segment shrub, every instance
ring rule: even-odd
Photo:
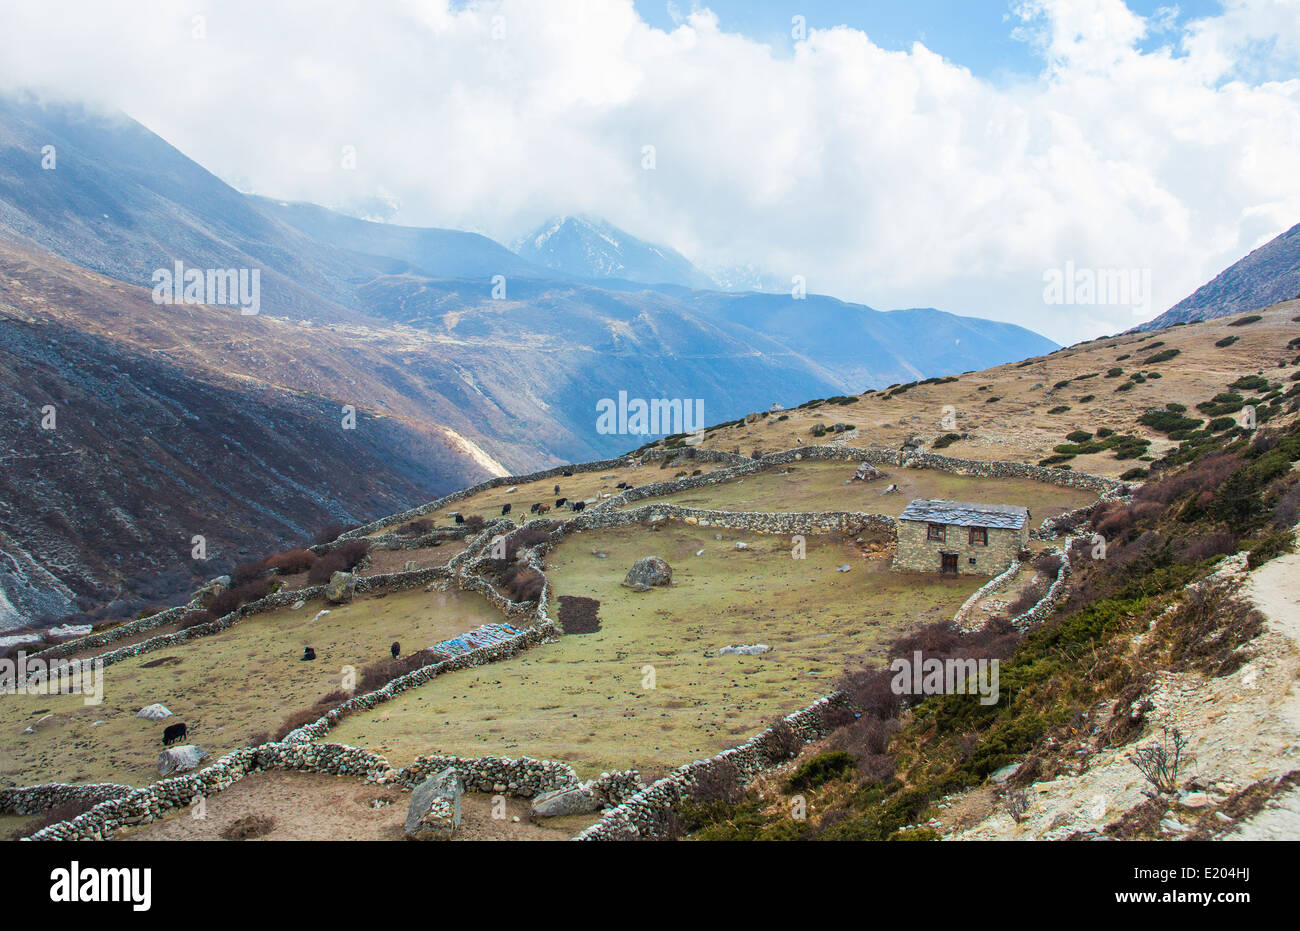
[[[1214,346],[1222,348],[1229,346],[1238,341],[1240,338],[1234,335],[1230,335],[1215,342]]]
[[[268,557],[265,562],[266,568],[275,570],[284,575],[291,575],[309,570],[318,558],[312,551],[304,548],[298,548]]]
[[[1230,322],[1226,325],[1235,327],[1249,325],[1264,319],[1259,315],[1252,314]]]
[[[856,768],[856,761],[847,751],[836,750],[824,753],[807,760],[796,769],[786,784],[786,790],[790,792],[801,792],[821,787],[831,780],[845,776]]]
[[[504,585],[512,601],[519,602],[528,602],[540,600],[545,582],[544,576],[534,568],[516,564],[509,567],[505,572]]]
[[[480,532],[484,529],[486,521],[481,515],[468,515],[463,517],[463,526],[472,533],[476,534]],[[661,468],[666,468],[670,463],[666,459]]]
[[[1123,369],[1118,367],[1112,367],[1106,372],[1105,377],[1108,378],[1115,378],[1121,376],[1123,373]]]
[[[1048,410],[1048,414],[1060,414],[1070,410],[1070,406],[1066,405],[1058,405]]]
[[[1176,728],[1163,728],[1162,738],[1137,750],[1132,761],[1153,788],[1154,793],[1171,794],[1178,790],[1180,770],[1188,763],[1187,749],[1190,741]]]
[[[690,800],[697,803],[722,802],[728,804],[737,804],[745,795],[745,780],[738,766],[730,758],[710,759],[706,764],[695,769],[692,784],[688,793]]]
[[[1154,354],[1143,361],[1143,365],[1152,365],[1171,360],[1180,354],[1180,350],[1175,348],[1168,348]]]
[[[787,721],[780,719],[772,724],[768,738],[767,743],[773,757],[777,759],[789,759],[795,757],[804,746],[804,741],[798,735]]]
[[[322,545],[331,543],[339,537],[342,533],[347,532],[347,528],[343,525],[339,524],[330,524],[323,528],[316,536],[313,541],[315,545]]]
[[[180,629],[185,630],[204,624],[213,622],[217,616],[213,614],[211,610],[202,609],[189,612],[180,621]]]
[[[1066,439],[1073,443],[1080,443],[1085,442],[1093,438],[1093,434],[1083,430],[1076,430],[1066,435]]]
[[[1237,379],[1229,385],[1230,389],[1245,391],[1261,391],[1266,390],[1269,386],[1269,382],[1261,376],[1257,375],[1248,375]]]
[[[1140,479],[1144,479],[1148,477],[1148,469],[1137,467],[1125,471],[1120,475],[1120,479],[1124,481],[1130,481]]]
[[[946,448],[955,442],[961,439],[960,434],[952,433],[947,433],[936,439],[932,446],[933,449],[941,449]]]
[[[313,584],[327,584],[335,571],[350,572],[370,553],[371,541],[363,539],[350,539],[338,543],[323,555],[317,558],[308,571],[308,581]]]
[[[238,564],[231,570],[230,575],[232,588],[261,578],[265,575],[267,568],[264,560],[256,560]]]

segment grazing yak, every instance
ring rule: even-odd
[[[511,512],[512,505],[509,503],[502,505],[501,513],[503,517]]]
[[[533,503],[530,508],[530,513],[534,514],[538,513],[542,505],[539,503]]]
[[[180,722],[169,726],[165,728],[162,740],[164,746],[185,738],[187,735],[187,724]]]
[[[306,647],[303,655],[300,659],[300,661],[313,661],[317,658],[314,649],[310,647]]]
[[[464,517],[461,513],[456,513],[453,521],[457,524],[464,524]]]
[[[556,500],[555,505],[556,508],[563,507],[566,503],[568,498],[561,497]]]
[[[391,645],[390,649],[393,659],[397,659],[400,656],[401,650],[400,642],[395,641]]]
[[[544,504],[538,505],[538,514],[545,514],[552,510],[550,506]]]
[[[578,512],[582,511],[585,507],[585,501],[574,501],[570,506],[574,512]]]

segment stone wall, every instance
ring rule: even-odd
[[[728,760],[734,763],[746,781],[791,759],[782,752],[784,742],[777,736],[775,725],[739,745],[725,750],[710,758],[685,765],[628,798],[625,802],[606,812],[600,821],[579,833],[574,839],[582,841],[607,840],[655,839],[665,836],[669,813],[688,796],[699,775],[717,761]],[[817,700],[805,708],[786,716],[782,721],[805,743],[823,738],[829,732],[824,717],[828,710],[847,706],[847,700],[840,692]]]
[[[34,815],[75,799],[95,800],[99,791],[106,797],[86,813],[37,831],[24,840],[108,840],[124,827],[146,824],[190,807],[196,798],[210,798],[250,773],[274,770],[291,770],[355,778],[408,791],[429,775],[453,765],[470,791],[493,792],[507,796],[530,798],[543,791],[581,784],[571,767],[563,763],[522,758],[419,757],[409,766],[395,770],[383,756],[361,748],[333,743],[272,743],[236,750],[198,771],[165,779],[139,789],[126,786],[73,786],[56,784],[0,791],[0,804],[11,804],[0,811]],[[603,774],[590,786],[612,803],[625,799],[641,789],[635,770]]]
[[[972,630],[968,623],[969,617],[974,608],[980,601],[1005,587],[1014,578],[1021,568],[1021,563],[1014,559],[1007,569],[987,582],[967,599],[954,615],[953,622],[955,626],[962,630]]]
[[[395,591],[420,585],[456,585],[479,592],[508,616],[530,615],[534,623],[515,637],[417,669],[374,691],[351,698],[278,743],[237,750],[201,771],[160,781],[142,789],[109,784],[81,786],[57,784],[0,790],[0,809],[31,815],[76,799],[102,799],[89,813],[40,831],[30,839],[104,839],[126,824],[144,823],[229,786],[246,772],[271,768],[305,769],[409,786],[418,775],[454,759],[469,784],[479,787],[489,784],[522,795],[570,785],[571,767],[546,761],[425,757],[403,771],[393,770],[383,758],[364,749],[318,742],[343,715],[369,710],[446,672],[507,658],[535,644],[559,638],[559,628],[549,616],[549,579],[537,603],[512,603],[475,573],[490,556],[486,551],[496,533],[516,533],[520,526],[505,518],[491,521],[447,566],[359,578],[357,592]],[[792,450],[755,460],[717,452],[715,460],[734,464],[717,472],[625,491],[564,522],[557,539],[519,551],[522,558],[541,572],[543,553],[569,533],[595,528],[674,519],[692,524],[775,534],[894,532],[896,522],[891,516],[854,512],[794,513],[737,512],[690,508],[661,503],[620,511],[627,501],[717,483],[785,462],[813,459],[863,461],[965,471],[971,461],[877,449],[823,446]],[[603,775],[592,784],[604,797],[622,802],[578,839],[658,836],[663,831],[666,813],[681,800],[705,765],[722,758],[733,760],[747,779],[783,761],[774,727],[714,757],[684,766],[644,789],[633,771]],[[273,594],[206,625],[129,646],[101,657],[107,663],[226,629],[243,617],[321,596],[323,585],[294,592]],[[620,459],[549,470],[529,476],[497,479],[352,532],[354,537],[420,516],[486,488],[552,477],[564,471],[598,471],[628,464]],[[1013,463],[980,463],[968,473],[1038,478],[1037,469],[1056,484],[1086,487],[1098,477]],[[847,703],[837,692],[783,719],[804,742],[825,736],[825,711]],[[103,642],[85,638],[63,646],[79,650],[171,622],[192,608],[193,603],[115,629]],[[1059,574],[1045,598],[1016,622],[1025,626],[1047,616],[1064,597],[1069,572],[1068,545]],[[696,449],[694,459],[714,452]]]

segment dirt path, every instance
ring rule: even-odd
[[[1215,806],[1258,780],[1278,777],[1300,766],[1300,691],[1296,681],[1300,668],[1300,555],[1281,556],[1247,575],[1242,557],[1228,559],[1223,574],[1241,579],[1241,592],[1267,617],[1265,632],[1251,642],[1256,656],[1233,675],[1212,679],[1193,673],[1159,673],[1150,697],[1156,708],[1148,715],[1148,733],[1158,734],[1163,726],[1177,727],[1192,739],[1193,774],[1205,787],[1204,799],[1196,798],[1197,805]],[[1148,739],[1092,755],[1085,770],[1029,786],[1030,810],[1019,826],[997,805],[995,785],[987,785],[944,800],[934,827],[950,839],[1060,839],[1076,832],[1098,831],[1142,802],[1146,783],[1131,761],[1134,751]],[[1292,791],[1241,824],[1231,838],[1300,838],[1300,793]],[[1187,830],[1174,819],[1163,829],[1165,838],[1175,839]]]

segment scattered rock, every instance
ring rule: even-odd
[[[136,717],[152,721],[159,721],[172,716],[172,712],[163,705],[156,703],[147,706],[143,708],[137,713]]]
[[[602,806],[601,800],[588,786],[580,785],[539,794],[533,801],[530,814],[532,818],[541,818],[594,812]]]
[[[771,647],[765,644],[755,644],[751,645],[732,646],[730,645],[722,647],[718,651],[718,655],[734,654],[741,655],[757,655],[769,652]]]
[[[647,591],[654,586],[662,586],[670,584],[672,580],[672,569],[666,561],[656,556],[648,556],[637,560],[629,570],[622,584],[637,591]]]
[[[450,840],[461,821],[461,797],[464,791],[455,767],[448,767],[440,772],[428,778],[413,790],[405,830],[406,838],[413,840]]]
[[[196,769],[201,763],[210,756],[207,752],[194,745],[184,745],[165,749],[158,757],[158,771],[160,776],[167,776],[173,773],[182,773]]]
[[[335,604],[351,603],[355,591],[356,577],[352,572],[334,571],[326,587],[324,597],[327,602]]]

